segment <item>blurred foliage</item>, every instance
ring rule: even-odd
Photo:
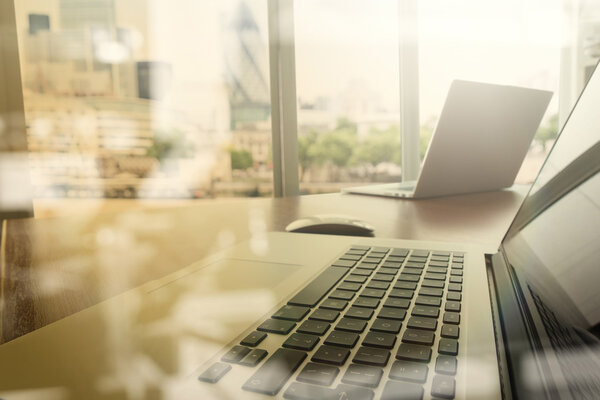
[[[393,125],[384,130],[372,128],[366,138],[358,144],[352,156],[350,164],[355,165],[367,164],[376,165],[382,162],[391,162],[400,165],[402,159],[400,130],[398,125]]]
[[[541,144],[544,149],[546,149],[548,142],[552,141],[557,138],[558,134],[558,114],[553,114],[545,123],[545,124],[540,126],[537,131],[535,136],[535,140]]]
[[[155,158],[160,161],[170,158],[192,158],[195,153],[195,145],[187,139],[185,134],[181,131],[176,129],[172,130],[158,130],[154,132],[151,146],[147,148],[146,156]]]
[[[232,170],[245,170],[253,166],[254,163],[252,155],[248,150],[242,150],[230,149],[231,162],[231,166]]]

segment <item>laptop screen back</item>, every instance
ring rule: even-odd
[[[526,281],[529,287],[566,322],[587,329],[600,323],[600,196],[600,114],[596,109],[600,101],[600,71],[596,69],[578,101],[506,236],[503,245],[508,261]]]

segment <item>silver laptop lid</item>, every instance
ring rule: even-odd
[[[512,185],[540,122],[552,96],[552,92],[527,88],[459,80],[454,80],[451,86],[433,136],[424,159],[423,166],[415,190],[414,197],[427,197],[494,190]]]

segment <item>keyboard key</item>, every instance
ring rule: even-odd
[[[435,396],[446,399],[453,399],[455,396],[455,382],[454,378],[446,376],[441,375],[437,375],[433,377],[431,392],[432,396]]]
[[[370,308],[377,308],[380,302],[377,298],[373,298],[361,296],[360,296],[353,302],[353,306],[363,307]]]
[[[225,363],[217,362],[210,367],[201,374],[198,378],[199,380],[210,383],[217,383],[226,373],[232,369],[231,365]]]
[[[364,276],[354,274],[351,274],[343,281],[347,282],[364,284],[363,283],[369,278]]]
[[[454,276],[463,276],[463,271],[461,270],[456,269],[452,269],[451,271],[451,275]]]
[[[307,320],[298,327],[297,332],[316,335],[321,336],[328,331],[331,325],[329,323],[315,320]]]
[[[351,291],[337,289],[333,291],[329,297],[330,298],[334,299],[338,299],[348,301],[352,299],[355,295],[355,293]]]
[[[367,285],[366,287],[370,289],[373,289],[386,290],[389,288],[390,284],[389,282],[380,281],[374,280],[376,281],[371,280]]]
[[[391,282],[396,278],[392,275],[389,275],[377,273],[372,277],[372,281],[380,281],[387,282]]]
[[[356,363],[377,366],[386,366],[390,356],[390,352],[384,349],[375,348],[369,347],[360,347],[356,353],[352,361]]]
[[[452,283],[451,282],[448,286],[448,289],[449,291],[460,292],[462,291],[462,284]]]
[[[362,286],[361,284],[348,282],[343,282],[338,285],[337,289],[345,290],[350,291],[358,291]]]
[[[462,270],[463,268],[463,264],[461,263],[453,263],[452,262],[451,267],[454,271],[454,269]]]
[[[392,250],[388,247],[375,247],[370,251],[373,253],[381,253],[386,254]]]
[[[243,346],[233,346],[227,353],[222,356],[221,361],[233,363],[237,363],[243,359],[250,351],[251,349],[248,348]]]
[[[382,392],[381,400],[420,400],[423,398],[423,394],[424,390],[420,385],[415,384],[406,382],[392,381],[388,381],[384,387],[383,394]]]
[[[417,282],[420,280],[420,276],[405,274],[401,273],[398,278],[399,281],[416,282]]]
[[[446,279],[446,275],[441,273],[429,273],[429,272],[424,275],[424,279],[437,280],[441,281],[445,281]]]
[[[398,248],[393,248],[390,253],[390,256],[397,256],[404,257],[408,256],[410,250]]]
[[[404,333],[402,340],[405,343],[428,345],[430,346],[433,345],[435,338],[434,332],[427,331],[414,329],[407,329]]]
[[[355,318],[359,319],[368,320],[373,316],[374,312],[372,309],[360,307],[356,307],[352,306],[345,314],[345,317]]]
[[[443,260],[439,259],[433,260],[433,258],[431,262],[430,260],[429,266],[435,268],[441,268],[445,269],[447,268],[449,264],[449,260]],[[446,272],[444,271],[436,271],[439,272]]]
[[[356,264],[356,261],[350,260],[340,259],[338,260],[332,264],[332,266],[339,267],[351,268],[352,267]]]
[[[451,283],[462,284],[463,282],[463,278],[460,276],[451,276],[449,282]]]
[[[348,332],[333,330],[326,339],[324,343],[327,345],[344,347],[349,348],[353,348],[356,344],[359,338],[358,334],[352,332]]]
[[[394,288],[398,289],[415,290],[417,286],[417,283],[414,282],[398,281],[394,284]]]
[[[309,319],[312,320],[317,320],[329,322],[333,322],[338,318],[340,314],[338,311],[319,308],[318,308],[310,315]]]
[[[280,348],[250,377],[242,387],[242,389],[274,396],[278,393],[290,377],[297,369],[306,357],[306,353],[299,351],[290,349]]]
[[[267,351],[260,349],[254,349],[242,359],[239,363],[241,365],[252,367],[253,367],[259,364],[267,355]]]
[[[455,312],[445,312],[443,316],[443,322],[447,324],[456,324],[456,325],[460,323],[460,314]]]
[[[456,374],[457,365],[457,361],[456,357],[444,355],[439,355],[436,360],[435,369],[436,372],[448,375],[452,375]]]
[[[376,388],[380,381],[384,371],[380,368],[372,366],[353,364],[351,364],[342,378],[342,382],[350,384],[371,387]]]
[[[319,337],[314,335],[305,334],[299,333],[293,333],[282,345],[283,347],[306,351],[311,351],[316,345],[319,341]]]
[[[356,268],[371,270],[375,270],[377,268],[378,264],[369,263],[365,262],[362,262],[358,264]]]
[[[413,250],[411,254],[411,257],[422,257],[426,258],[429,256],[430,252],[429,250]]]
[[[373,289],[366,288],[368,289],[364,289],[361,293],[361,296],[368,297],[370,297],[380,299],[385,295],[385,290]]]
[[[451,355],[456,356],[458,353],[458,341],[454,339],[441,338],[439,342],[438,349],[438,353],[447,355]]]
[[[361,268],[357,268],[352,271],[352,275],[364,276],[366,277],[370,276],[373,272],[373,270],[369,269]]]
[[[367,346],[388,349],[392,349],[396,341],[396,335],[382,332],[370,331],[365,337],[362,343],[363,346]]]
[[[416,275],[420,276],[422,273],[424,271],[420,268],[413,268],[405,267],[402,272],[404,274]]]
[[[445,310],[448,311],[460,312],[461,308],[461,303],[457,301],[447,301],[445,305]]]
[[[340,259],[344,260],[348,260],[357,261],[361,259],[362,258],[362,254],[347,253],[340,257]]]
[[[370,330],[380,332],[393,333],[397,334],[400,331],[402,324],[400,321],[380,318],[377,318],[373,323]]]
[[[327,293],[348,273],[348,269],[341,267],[328,267],[317,277],[312,281],[291,299],[287,304],[302,306],[313,307],[324,298]]]
[[[348,303],[348,302],[344,300],[334,299],[330,298],[326,299],[321,303],[320,308],[329,309],[334,310],[341,311],[345,309]]]
[[[372,400],[374,396],[374,392],[372,390],[362,387],[355,386],[353,385],[339,384],[334,391],[334,395],[333,399],[364,400]]]
[[[429,263],[430,267],[427,270],[428,273],[436,273],[445,274],[447,273],[447,269],[448,268],[431,266],[434,263]]]
[[[390,268],[397,269],[401,268],[403,261],[397,260],[398,261],[394,261],[393,259],[389,259],[385,261],[381,266],[385,268]]]
[[[424,317],[417,317],[413,316],[409,318],[407,325],[408,328],[413,328],[427,330],[435,331],[437,328],[437,319]]]
[[[362,320],[353,318],[349,318],[343,317],[336,326],[335,329],[338,330],[347,331],[351,332],[362,333],[366,327],[367,321]]]
[[[427,279],[424,279],[422,283],[422,287],[426,287],[437,288],[443,289],[445,286],[445,282],[443,281]]]
[[[437,318],[439,315],[439,308],[435,307],[420,305],[415,305],[411,311],[411,315],[415,316],[419,316]]]
[[[441,298],[429,296],[421,296],[421,295],[416,298],[415,303],[416,304],[421,305],[425,305],[439,307],[441,306]]]
[[[405,319],[406,315],[406,310],[397,308],[384,307],[383,306],[378,315],[378,318],[390,319],[397,320],[401,321]]]
[[[410,299],[414,296],[414,292],[410,290],[400,289],[392,289],[389,294],[389,297],[393,297],[400,298]]]
[[[251,347],[255,347],[263,341],[267,336],[267,334],[263,332],[253,331],[244,338],[240,343],[242,345]]]
[[[350,350],[338,347],[323,345],[317,350],[311,359],[312,361],[342,366],[344,364],[350,354]]]
[[[388,298],[384,304],[385,307],[408,309],[410,305],[410,301],[406,299],[396,298]]]
[[[426,260],[424,259],[410,259],[406,262],[405,267],[414,268],[418,268],[422,269],[424,268],[426,264]]]
[[[419,291],[418,295],[441,297],[443,296],[443,290],[438,288],[434,288],[422,287]]]
[[[441,334],[441,336],[445,338],[458,339],[459,335],[459,327],[455,325],[442,325]]]
[[[400,361],[395,361],[393,364],[389,374],[389,377],[393,379],[404,380],[421,383],[423,383],[426,381],[428,372],[428,367],[426,364],[402,360]]]
[[[276,313],[271,316],[275,319],[280,319],[294,321],[299,321],[303,319],[309,312],[310,308],[306,307],[302,307],[290,305],[285,305],[276,312]]]
[[[405,343],[401,343],[396,354],[396,358],[404,360],[413,361],[429,362],[431,358],[432,351],[430,347],[419,345]]]
[[[339,373],[339,369],[335,367],[316,363],[309,362],[299,374],[297,377],[297,381],[303,382],[326,386],[330,386],[333,382]]]
[[[391,275],[395,275],[398,273],[398,269],[394,268],[392,268],[381,267],[378,271],[379,274]]]
[[[460,301],[462,300],[462,296],[461,293],[457,292],[448,292],[445,299],[455,301]]]
[[[368,246],[358,245],[352,245],[350,249],[350,251],[362,251],[364,255],[365,254],[372,248]]]
[[[377,256],[378,257],[368,256],[363,260],[363,262],[377,264],[381,262],[382,258],[383,257]]]
[[[268,319],[260,325],[257,329],[259,331],[267,332],[285,335],[289,333],[296,325],[296,323],[289,321],[282,320]]]

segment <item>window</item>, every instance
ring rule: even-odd
[[[182,0],[175,5],[151,0],[15,0],[28,145],[34,195],[38,205],[53,199],[127,198],[147,201],[242,196],[272,196],[282,175],[295,176],[297,167],[299,184],[290,179],[291,188],[302,193],[332,192],[357,183],[396,181],[415,174],[429,142],[451,80],[468,79],[554,90],[555,95],[517,180],[530,183],[600,54],[600,8],[597,1],[529,0],[525,1],[423,0],[416,1],[316,0],[239,0],[207,1]]]

